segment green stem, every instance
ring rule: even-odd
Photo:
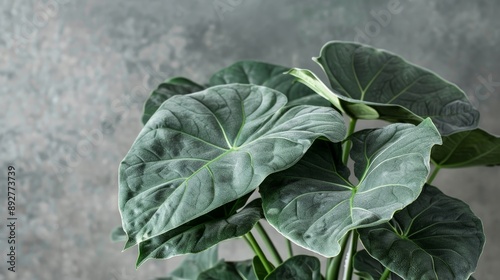
[[[438,165],[436,165],[434,169],[427,182],[429,184],[431,184],[440,170],[442,168]]]
[[[380,280],[387,280],[391,273],[391,271],[387,268],[386,267],[383,273],[380,278]]]
[[[251,232],[248,232],[245,236],[245,237],[250,245],[250,246],[261,261],[268,274],[272,272],[273,269],[271,265],[265,256],[263,251],[262,250],[254,237]]]
[[[292,242],[288,239],[286,239],[286,241],[288,252],[290,258],[293,257],[293,253]]]
[[[346,248],[347,242],[351,234],[349,231],[343,238],[340,245],[341,245],[341,249],[339,253],[336,257],[333,258],[333,261],[330,261],[330,265],[327,269],[326,278],[326,280],[337,280],[339,274],[343,256]]]
[[[359,235],[356,230],[353,230],[352,233],[351,238],[351,242],[349,250],[346,255],[344,274],[343,280],[350,280],[352,279],[353,271],[353,264],[354,256],[357,251],[357,245],[358,243]]]
[[[342,155],[342,161],[344,165],[346,165],[349,157],[349,153],[351,148],[352,143],[353,142],[349,140],[344,143],[344,145]],[[350,136],[354,131],[356,126],[357,120],[358,119],[351,118],[349,124],[348,130],[346,136],[346,138]]]
[[[269,236],[260,222],[259,221],[256,225],[257,232],[258,232],[265,244],[268,249],[273,256],[276,261],[277,261],[278,265],[282,263],[283,261],[280,255]]]

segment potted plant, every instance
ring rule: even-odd
[[[432,182],[441,169],[500,164],[500,139],[477,127],[479,114],[461,89],[430,71],[410,63],[395,54],[356,43],[332,41],[326,44],[315,61],[321,66],[331,84],[329,88],[312,71],[252,61],[238,62],[214,74],[207,84],[198,84],[186,78],[172,78],[159,85],[146,102],[142,120],[145,125],[119,167],[119,206],[123,225],[114,232],[114,239],[126,241],[125,248],[139,246],[138,266],[151,258],[164,259],[189,253],[182,266],[165,279],[352,279],[354,272],[364,279],[470,279],[475,269],[485,241],[481,222],[464,202],[443,194]],[[218,260],[216,244],[235,238],[243,238],[255,253],[255,258],[241,262]],[[261,219],[270,224],[287,241],[289,256],[281,256],[261,224]],[[321,271],[318,257],[294,254],[291,242],[327,258],[326,270]],[[357,121],[375,119],[390,122],[386,127],[356,130]],[[254,228],[268,249],[263,249],[252,233]]]

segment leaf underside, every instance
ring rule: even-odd
[[[401,211],[395,214],[393,219],[389,222],[375,227],[359,229],[360,238],[367,251],[376,259],[393,272],[406,279],[468,279],[475,269],[485,241],[481,221],[473,214],[468,205],[461,201],[447,196],[433,186],[426,185],[420,197],[413,203]]]
[[[349,170],[340,162],[341,154],[340,145],[317,141],[297,164],[285,171],[269,176],[260,188],[265,216],[271,225],[279,232],[298,245],[327,257],[336,256],[340,250],[340,240],[349,230],[381,224],[391,219],[394,212],[403,208],[417,198],[429,172],[429,161],[431,146],[440,143],[440,136],[431,120],[427,119],[417,126],[409,124],[393,124],[381,129],[360,131],[352,135],[353,146],[351,156],[355,162],[355,174],[359,181],[357,185],[348,182]]]
[[[167,232],[253,191],[269,174],[283,170],[291,166],[301,158],[316,138],[323,137],[335,142],[341,141],[346,133],[342,117],[333,108],[312,106],[297,106],[284,109],[288,99],[281,93],[263,86],[232,84],[210,88],[201,92],[185,95],[177,95],[164,102],[147,123],[120,165],[119,207],[122,217],[123,227],[129,238],[126,248]]]

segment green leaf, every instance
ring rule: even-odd
[[[500,138],[490,134],[481,129],[476,129],[474,130],[461,132],[450,135],[443,138],[443,145],[434,147],[432,151],[432,158],[437,166],[445,168],[453,168],[486,165],[500,165]]]
[[[462,90],[430,71],[417,66],[392,53],[360,44],[334,41],[326,44],[322,49],[319,57],[314,59],[324,70],[329,78],[331,86],[339,95],[366,102],[372,102],[380,105],[379,110],[385,110],[384,105],[397,104],[423,118],[430,117],[443,135],[476,128],[479,118],[479,113],[471,104]],[[386,108],[390,111],[395,108]]]
[[[357,273],[360,279],[367,280],[376,280],[380,278],[384,272],[385,268],[381,263],[369,255],[365,250],[357,252],[354,258],[354,268],[358,271]],[[396,280],[401,280],[402,278],[392,272],[390,276],[391,277],[387,279]]]
[[[268,274],[262,262],[258,256],[255,256],[252,262],[253,270],[258,279],[259,280],[264,280],[265,278]]]
[[[403,208],[415,200],[420,193],[430,169],[429,162],[431,147],[440,142],[440,135],[429,118],[417,126],[409,124],[393,124],[381,129],[360,131],[352,135],[353,147],[351,155],[355,162],[355,174],[359,181],[357,185],[348,182],[349,171],[341,162],[341,152],[340,145],[332,145],[323,141],[317,141],[301,160],[291,168],[268,177],[260,188],[263,204],[264,213],[269,223],[290,240],[301,246],[327,257],[336,256],[340,250],[340,241],[347,232],[353,229],[381,224],[391,219],[394,212]]]
[[[291,68],[255,61],[241,61],[221,70],[212,76],[209,83],[211,86],[235,83],[260,85],[268,87],[279,91],[286,95],[288,99],[288,106],[301,105],[306,105],[329,106],[329,103],[319,96],[313,91],[302,84],[294,82],[294,78],[284,74]]]
[[[112,242],[118,242],[127,241],[127,236],[125,232],[121,226],[116,228],[111,232],[111,238]]]
[[[208,270],[207,270],[200,274],[197,280],[257,280],[257,278],[253,271],[252,266],[252,260],[247,261],[233,262],[222,262]]]
[[[288,259],[283,263],[271,272],[264,280],[281,280],[285,279],[302,280],[322,280],[323,278],[320,272],[320,264],[319,260],[315,257],[303,255],[299,255]]]
[[[396,214],[391,222],[375,227],[358,230],[364,246],[370,254],[393,272],[406,279],[468,279],[475,269],[485,241],[481,221],[473,214],[468,205],[461,201],[447,196],[433,186],[426,185],[420,197],[412,204]]]
[[[196,253],[207,249],[225,240],[241,236],[249,232],[258,221],[263,217],[261,205],[261,200],[258,199],[251,202],[243,209],[237,213],[228,213],[228,215],[217,215],[217,209],[184,225],[160,235],[147,240],[139,244],[139,256],[137,262],[137,266],[139,266],[149,259],[164,259],[179,255],[190,253]]]
[[[335,142],[342,141],[346,132],[342,116],[332,108],[312,106],[297,106],[283,109],[288,99],[281,93],[263,86],[232,84],[210,88],[201,92],[185,95],[177,95],[165,101],[144,127],[121,164],[119,172],[119,206],[125,231],[129,238],[126,248],[167,232],[253,191],[268,175],[285,169],[296,163],[305,153],[315,139],[323,137]]]
[[[219,263],[218,252],[218,247],[214,246],[202,252],[195,254],[188,255],[183,261],[178,268],[175,269],[168,277],[163,279],[170,280],[197,280],[199,275],[203,272],[215,266]]]
[[[156,111],[164,101],[175,95],[182,95],[200,91],[204,89],[204,87],[193,82],[188,79],[181,77],[177,77],[175,78],[169,79],[160,84],[150,95],[144,106],[144,110],[142,118],[142,123],[145,124]]]
[[[329,101],[342,112],[344,112],[356,119],[381,119],[392,122],[406,122],[414,124],[420,123],[423,119],[409,110],[399,105],[390,105],[358,100],[338,94],[332,91],[313,73],[310,70],[294,68],[287,73],[295,77],[296,77],[299,82],[304,84]]]

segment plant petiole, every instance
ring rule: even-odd
[[[283,263],[283,261],[280,255],[269,236],[260,222],[257,222],[256,226],[257,232],[258,232],[269,251],[277,262],[279,264]]]
[[[264,253],[257,242],[255,238],[250,231],[249,233],[245,234],[245,238],[256,255],[258,256],[262,263],[268,274],[272,272],[273,269],[272,266],[267,259]]]

